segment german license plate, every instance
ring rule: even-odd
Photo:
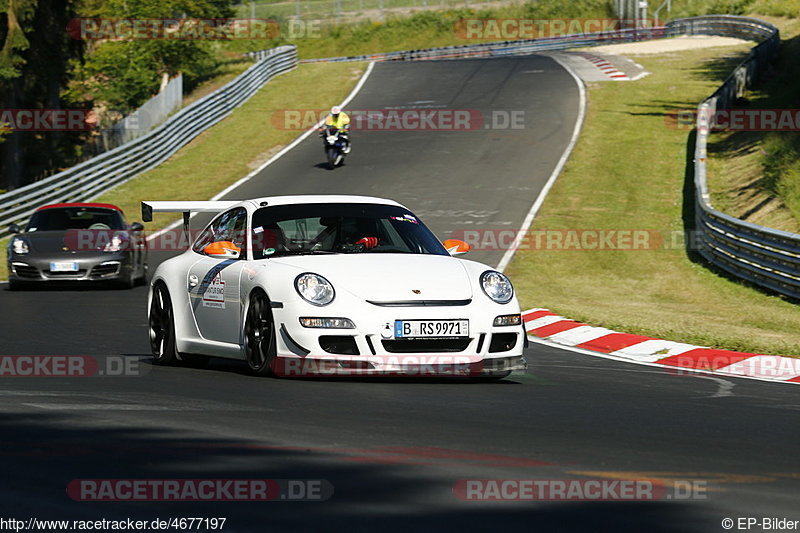
[[[75,272],[79,271],[77,262],[50,262],[50,272]]]
[[[458,319],[454,320],[395,320],[395,339],[418,338],[465,337],[469,335],[469,325],[467,319]]]

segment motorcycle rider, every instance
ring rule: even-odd
[[[347,155],[351,149],[351,142],[349,136],[350,122],[350,118],[347,114],[343,112],[340,106],[333,106],[330,111],[330,115],[326,116],[325,124],[326,128],[331,126],[337,129],[345,143],[342,152]]]

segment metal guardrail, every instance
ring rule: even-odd
[[[256,63],[229,83],[176,113],[161,125],[149,133],[50,177],[0,195],[0,238],[7,235],[9,224],[25,222],[37,207],[47,203],[84,201],[97,196],[145,171],[157,166],[198,135],[224,118],[253,95],[262,86],[276,75],[295,68],[298,62],[296,46],[284,46],[261,52]]]
[[[717,110],[728,109],[756,82],[778,50],[780,43],[779,30],[769,23],[750,18],[730,16],[715,16],[677,20],[667,25],[669,34],[695,34],[728,36],[756,40],[760,42],[712,95],[698,105],[694,168],[696,240],[701,254],[707,261],[734,276],[796,300],[800,300],[800,235],[764,227],[738,219],[715,210],[711,204],[707,183],[707,145],[709,133],[713,126],[714,114]]]
[[[301,60],[300,63],[367,61],[394,61],[458,59],[473,57],[493,57],[513,55],[520,55],[551,50],[561,50],[573,48],[646,40],[666,37],[668,31],[666,27],[656,27],[652,28],[627,29],[587,34],[579,34],[529,40],[517,40],[459,45],[435,48],[399,51],[383,53]]]

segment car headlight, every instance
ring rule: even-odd
[[[511,301],[514,293],[513,287],[509,279],[501,273],[496,271],[487,271],[480,275],[480,284],[485,294],[494,302],[503,304]]]
[[[23,239],[17,238],[12,239],[12,249],[14,254],[22,255],[29,253],[30,249],[28,243]]]
[[[124,241],[120,235],[115,234],[111,239],[105,246],[103,249],[104,252],[118,252],[122,249]]]
[[[493,325],[495,327],[514,326],[518,326],[522,324],[521,314],[512,314],[510,315],[501,315],[494,318]]]
[[[302,326],[306,328],[319,328],[342,329],[356,329],[354,324],[349,318],[337,318],[315,317],[302,317],[299,319]]]
[[[313,273],[302,273],[295,280],[295,287],[299,295],[304,299],[313,305],[322,306],[326,305],[333,301],[335,296],[335,292],[333,287],[328,280],[321,276]]]

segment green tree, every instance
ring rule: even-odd
[[[37,0],[0,0],[0,11],[3,15],[2,22],[2,49],[0,49],[0,80],[8,80],[20,76],[20,69],[25,63],[23,52],[28,49],[30,44],[26,35],[25,28],[34,16]]]
[[[64,30],[69,20],[74,17],[77,0],[0,0],[0,88],[0,107],[4,109],[58,109],[62,107],[60,93],[68,78],[68,60],[79,57],[82,49],[81,43],[69,38]],[[44,133],[12,132],[7,135],[0,151],[0,187],[13,188],[73,159],[80,140],[78,134],[51,132]]]
[[[64,107],[90,109],[98,103],[108,108],[124,111],[137,107],[158,91],[162,78],[183,72],[187,87],[213,74],[216,68],[216,42],[168,40],[126,41],[119,40],[87,41],[76,39],[68,30],[78,17],[105,18],[226,18],[232,16],[232,0],[0,0],[0,109],[58,109]],[[86,136],[75,132],[0,132],[0,188],[11,189],[78,162],[86,150]]]
[[[100,102],[110,109],[127,111],[139,106],[148,98],[157,92],[164,76],[173,76],[182,71],[188,87],[213,74],[218,66],[215,42],[195,40],[145,39],[141,40],[107,40],[90,43],[86,60],[76,67],[76,79],[66,96],[76,101],[86,98]],[[231,17],[233,0],[109,0],[102,2],[95,0],[86,0],[83,15],[92,17],[118,19],[185,19],[189,18],[208,19]]]

